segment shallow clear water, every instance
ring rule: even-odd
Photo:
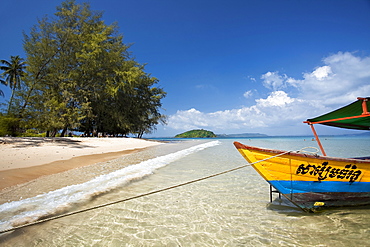
[[[276,199],[269,204],[269,186],[250,166],[240,170],[181,187],[144,197],[20,229],[0,236],[0,246],[356,246],[367,246],[370,235],[370,207],[356,208],[341,208],[316,214],[305,213],[283,201]],[[240,166],[246,163],[232,144],[236,141],[255,146],[285,150],[297,150],[309,146],[318,146],[308,138],[281,138],[198,140],[171,143],[148,149],[140,153],[111,162],[108,169],[106,164],[90,168],[97,174],[88,179],[84,178],[76,179],[76,186],[56,188],[57,192],[44,194],[42,200],[33,196],[16,204],[0,205],[0,218],[4,226],[15,220],[21,221],[30,216],[32,212],[46,211],[46,214],[63,213],[83,209],[164,188]],[[349,157],[369,155],[370,138],[329,137],[321,139],[329,156]],[[138,175],[133,168],[129,171],[122,171],[127,163],[138,166]],[[73,173],[85,172],[80,168]],[[129,174],[138,176],[126,179]],[[23,213],[23,217],[15,218]]]

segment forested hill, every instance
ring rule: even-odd
[[[218,137],[211,131],[209,131],[201,129],[199,130],[193,130],[182,133],[175,136],[175,138],[213,138]]]
[[[211,131],[200,129],[198,130],[192,130],[176,135],[175,138],[222,138],[244,138],[263,137],[268,137],[268,135],[257,133],[252,133],[232,134],[215,134]]]

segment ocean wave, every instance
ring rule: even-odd
[[[0,230],[4,230],[13,227],[33,222],[49,216],[63,213],[69,210],[73,205],[83,203],[98,195],[105,193],[122,186],[135,180],[141,179],[152,174],[156,170],[186,156],[220,144],[220,141],[212,141],[169,154],[144,161],[107,174],[102,175],[84,183],[69,186],[30,198],[18,201],[13,201],[0,205]]]

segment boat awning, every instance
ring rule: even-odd
[[[370,97],[363,98],[359,97],[356,101],[348,105],[341,108],[320,116],[311,119],[307,119],[304,123],[313,124],[320,124],[342,128],[351,129],[366,130],[370,130],[370,112],[369,114],[370,107]]]

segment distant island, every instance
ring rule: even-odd
[[[192,130],[176,135],[175,138],[214,138],[218,136],[216,135],[211,131],[206,130],[202,129],[197,129],[199,130]]]
[[[257,133],[252,133],[232,134],[214,134],[214,132],[208,130],[200,129],[195,129],[197,130],[192,130],[176,135],[175,138],[244,138],[263,137],[268,137],[268,135]]]

